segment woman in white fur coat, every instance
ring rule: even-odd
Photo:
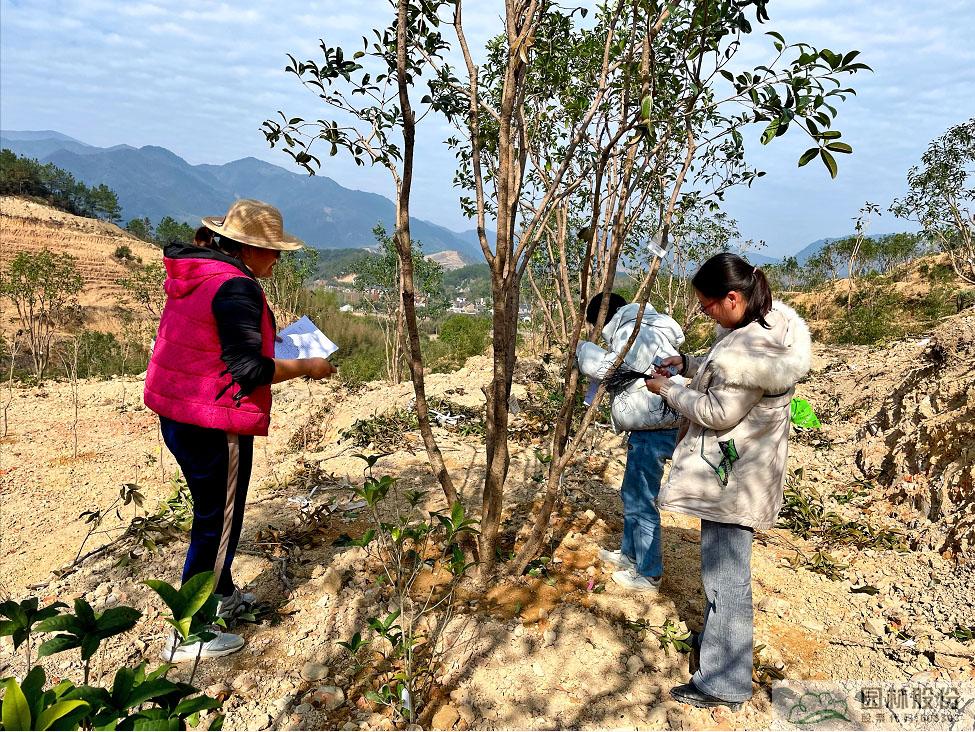
[[[752,531],[773,526],[782,503],[790,429],[790,404],[796,384],[810,369],[811,339],[805,323],[791,308],[773,299],[765,274],[735,254],[721,253],[704,263],[691,281],[703,312],[717,322],[717,340],[705,357],[681,355],[664,360],[664,365],[677,365],[692,380],[685,387],[661,375],[645,382],[649,391],[661,395],[683,418],[670,474],[658,497],[658,508],[701,518],[701,569],[706,601],[703,629],[693,638],[692,679],[670,692],[676,700],[702,707],[725,705],[736,709],[752,695],[753,614],[750,570]]]

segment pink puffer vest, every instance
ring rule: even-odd
[[[144,391],[144,403],[155,413],[176,421],[245,435],[266,436],[269,428],[271,404],[270,385],[259,386],[237,403],[233,398],[237,386],[228,387],[231,377],[221,356],[221,347],[212,306],[213,297],[223,283],[233,278],[247,276],[231,263],[209,258],[165,258],[164,260],[167,273],[165,288],[168,297],[163,311],[153,352],[149,362]],[[275,337],[272,317],[265,299],[262,323],[262,356],[273,357]]]

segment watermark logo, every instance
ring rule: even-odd
[[[779,725],[787,729],[820,730],[947,730],[975,728],[975,684],[965,683],[914,681],[897,682],[881,681],[806,681],[789,680],[774,683],[772,690],[773,714]]]
[[[805,692],[790,708],[788,714],[788,721],[797,726],[807,726],[820,725],[831,720],[842,721],[848,723],[853,722],[848,716],[847,702],[844,697],[831,692]]]

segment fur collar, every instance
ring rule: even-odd
[[[811,360],[811,337],[806,323],[792,308],[776,300],[766,320],[772,328],[766,329],[756,322],[739,329],[730,331],[718,326],[718,339],[712,351],[711,364],[726,382],[753,388],[760,388],[771,394],[787,391],[808,373]]]

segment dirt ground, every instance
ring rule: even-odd
[[[571,474],[550,540],[547,576],[510,578],[484,590],[465,583],[457,593],[446,635],[450,642],[424,722],[434,727],[464,729],[710,729],[766,728],[772,723],[767,677],[740,712],[692,710],[668,699],[668,688],[687,679],[687,656],[658,642],[659,628],[669,621],[680,629],[700,627],[703,596],[699,584],[699,527],[695,519],[664,515],[665,582],[658,597],[634,595],[616,587],[595,552],[618,544],[622,521],[618,491],[625,453],[621,437],[600,430],[592,434]],[[871,428],[885,404],[933,341],[904,341],[886,349],[818,350],[812,375],[799,388],[824,419],[823,430],[796,435],[790,460],[805,490],[815,490],[839,514],[902,533],[911,550],[827,548],[840,570],[831,580],[796,557],[811,557],[819,547],[780,528],[758,534],[753,555],[756,642],[762,666],[796,679],[974,679],[975,644],[950,637],[955,628],[975,626],[969,595],[974,580],[959,543],[950,548],[950,513],[935,514],[904,494],[901,464],[874,471],[870,457],[880,444],[900,445],[897,420]],[[369,674],[350,665],[337,641],[348,638],[389,605],[388,590],[375,584],[376,560],[364,550],[335,545],[340,535],[358,536],[368,525],[350,489],[362,476],[360,449],[339,435],[357,420],[410,405],[410,385],[369,384],[355,394],[337,384],[291,383],[276,387],[272,436],[258,441],[249,505],[235,571],[237,582],[252,589],[267,612],[262,623],[239,626],[248,644],[240,654],[201,663],[196,684],[225,697],[226,729],[390,729],[393,721],[362,698]],[[81,512],[109,506],[124,482],[142,486],[148,511],[170,495],[177,466],[159,442],[155,418],[141,406],[141,381],[130,378],[80,384],[77,424],[70,384],[0,390],[6,429],[0,442],[0,589],[15,598],[34,593],[47,601],[84,596],[98,608],[124,602],[145,612],[136,629],[98,653],[97,670],[159,654],[165,634],[158,601],[141,582],[152,577],[178,582],[186,536],[132,558],[118,545],[67,571],[87,531]],[[444,507],[417,434],[407,431],[375,470],[397,476],[403,486],[430,489],[427,511]],[[470,511],[475,506],[485,467],[481,439],[438,429],[448,466]],[[504,524],[515,529],[530,506],[540,468],[533,444],[514,450]],[[480,406],[490,362],[478,357],[457,373],[429,376],[428,392],[467,406]],[[957,381],[971,370],[970,352],[955,344],[941,365]],[[76,676],[79,663],[65,653],[48,659],[49,677]],[[0,675],[22,672],[23,657],[0,645]],[[945,420],[972,401],[948,400],[927,419]],[[524,368],[514,394],[527,405],[531,369]],[[129,505],[102,525],[125,527],[133,509]],[[946,500],[957,506],[969,484],[959,478]],[[121,533],[119,529],[90,537],[85,553]],[[943,473],[965,455],[928,462]],[[332,685],[342,690],[338,705],[322,702]],[[960,321],[950,332],[967,333],[972,324]]]

